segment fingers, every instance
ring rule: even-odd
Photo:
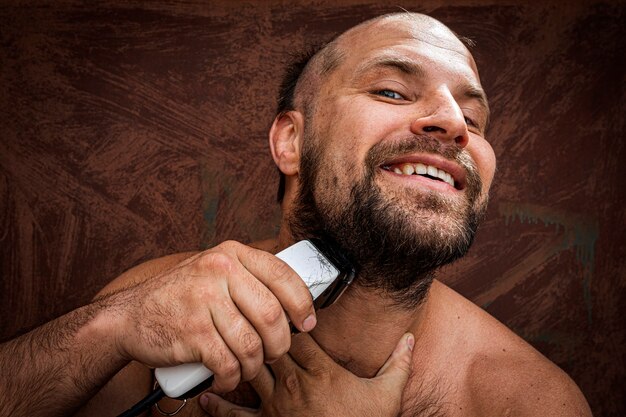
[[[275,256],[263,251],[251,248],[237,243],[234,248],[241,262],[247,270],[266,286],[276,297],[288,315],[292,323],[301,331],[306,332],[312,330],[316,323],[315,314],[312,297],[306,285],[290,266]]]
[[[248,380],[254,377],[262,365],[264,356],[264,344],[257,328],[246,317],[254,317],[252,307],[248,307],[247,313],[239,310],[238,305],[251,306],[262,304],[275,304],[281,313],[280,306],[274,296],[245,269],[234,257],[224,253],[207,252],[197,259],[197,264],[192,266],[191,273],[201,279],[190,291],[196,294],[195,308],[188,311],[196,318],[208,314],[204,322],[204,329],[199,332],[209,340],[196,339],[204,364],[215,373],[215,389],[219,392],[226,392],[234,389],[240,380]],[[274,329],[269,330],[264,327],[259,327],[265,336],[270,335],[274,341],[274,345],[269,344],[269,352],[274,355],[284,353],[290,344],[288,326],[284,317],[281,323],[278,319],[274,324]],[[214,327],[218,336],[207,331],[209,327]],[[231,292],[231,288],[238,288],[236,297]],[[199,328],[198,323],[193,328]]]
[[[238,406],[223,399],[217,395],[209,392],[205,392],[200,397],[199,402],[202,409],[214,417],[261,417],[261,411],[244,407]]]
[[[118,337],[121,351],[127,356],[152,366],[167,366],[200,360],[215,373],[214,387],[222,392],[234,388],[240,380],[251,380],[263,367],[263,359],[271,362],[287,352],[291,344],[291,337],[287,315],[298,329],[308,332],[315,324],[314,308],[309,290],[297,274],[285,263],[271,254],[234,242],[226,242],[210,250],[189,258],[158,275],[127,290],[133,292],[133,299],[142,300],[126,314],[129,330]]]
[[[309,334],[303,333],[292,336],[292,345],[289,351],[289,356],[293,357],[293,362],[313,374],[322,373],[327,372],[330,366],[336,365],[332,358],[325,352]]]
[[[214,380],[211,387],[217,392],[229,392],[235,389],[241,379],[241,368],[238,358],[232,352],[229,347],[221,337],[211,337],[209,343],[205,342],[204,349],[200,354],[202,363],[214,373]],[[202,344],[201,340],[198,344]]]
[[[291,333],[285,313],[279,301],[272,292],[248,272],[245,268],[241,267],[240,278],[235,284],[229,285],[230,296],[240,312],[252,325],[260,338],[248,340],[253,345],[248,347],[252,350],[258,348],[259,353],[264,354],[265,360],[269,362],[273,361],[286,353],[291,343]]]
[[[217,367],[211,368],[215,373],[216,391],[225,392],[234,387],[238,378],[247,381],[255,377],[262,365],[263,361],[272,362],[285,354],[289,349],[291,342],[291,334],[286,315],[285,310],[301,330],[310,330],[315,323],[313,303],[309,290],[297,274],[286,264],[271,254],[234,242],[226,242],[213,249],[195,258],[195,265],[191,265],[198,277],[210,277],[211,284],[208,296],[208,305],[213,323],[223,341],[240,363],[240,367],[234,366],[229,356],[226,364],[219,363]],[[222,357],[229,355],[223,352]]]
[[[408,380],[411,370],[413,348],[415,343],[414,336],[410,333],[406,333],[400,340],[392,353],[386,362],[379,371],[375,379],[385,385],[390,392],[401,392]]]
[[[333,366],[337,366],[333,361],[317,344],[309,334],[305,333],[301,333],[293,336],[292,344],[289,354],[284,355],[269,366],[272,372],[270,372],[267,368],[258,375],[251,383],[263,401],[266,401],[274,396],[276,391],[281,387],[293,399],[299,396],[301,389],[302,377],[308,373],[312,376],[321,375],[325,377],[329,377],[329,370]]]
[[[236,387],[239,377],[245,381],[254,377],[263,363],[263,342],[255,329],[246,319],[228,297],[224,297],[220,306],[212,306],[211,310],[217,313],[212,315],[214,325],[225,344],[225,348],[230,350],[238,362],[237,366],[230,363],[226,366],[222,363],[218,364],[220,368],[211,368],[216,375],[216,391],[221,392],[227,392]],[[222,373],[220,369],[226,367],[227,373]]]
[[[265,401],[269,399],[274,395],[275,387],[276,382],[274,376],[270,370],[267,366],[263,366],[260,370],[255,378],[250,381],[250,384],[259,396],[261,399],[261,401]],[[282,358],[276,362],[283,360]],[[285,357],[289,357],[286,354]]]

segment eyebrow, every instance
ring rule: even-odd
[[[359,78],[368,72],[377,69],[383,69],[387,68],[394,69],[406,74],[416,76],[423,76],[425,72],[420,65],[413,61],[404,57],[388,56],[381,56],[368,61],[357,67],[355,71],[355,78]]]

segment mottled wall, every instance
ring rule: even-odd
[[[172,252],[203,248],[229,237],[246,241],[270,236],[275,231],[279,214],[273,199],[277,180],[266,145],[281,69],[290,52],[349,27],[367,17],[403,8],[430,13],[476,41],[475,53],[494,114],[489,136],[499,159],[498,172],[488,217],[469,256],[449,268],[445,281],[500,319],[572,375],[588,398],[596,415],[626,415],[623,399],[625,330],[623,321],[626,247],[624,236],[626,188],[620,184],[625,174],[624,77],[624,5],[619,3],[491,1],[409,1],[367,2],[322,0],[293,2],[148,2],[140,8],[101,1],[98,7],[71,1],[0,6],[0,258],[2,273],[0,314],[1,338],[10,337],[88,301],[105,283],[138,262]]]

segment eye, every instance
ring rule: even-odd
[[[398,93],[392,90],[384,89],[382,90],[378,90],[373,92],[373,94],[392,99],[397,100],[405,100],[405,97]]]
[[[464,117],[465,121],[468,126],[470,126],[478,128],[478,126],[476,122],[470,118],[466,117]]]

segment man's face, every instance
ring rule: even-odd
[[[402,21],[384,21],[346,36],[341,45],[346,57],[324,82],[315,102],[313,114],[307,117],[300,174],[301,188],[298,211],[307,205],[315,205],[315,211],[334,238],[350,249],[363,267],[373,275],[382,273],[392,266],[398,279],[382,286],[391,291],[401,291],[415,281],[415,277],[462,256],[469,247],[479,218],[485,207],[495,168],[495,157],[491,147],[484,137],[488,113],[473,60],[465,48],[452,34],[437,26],[424,30]],[[398,264],[408,266],[403,279]]]

